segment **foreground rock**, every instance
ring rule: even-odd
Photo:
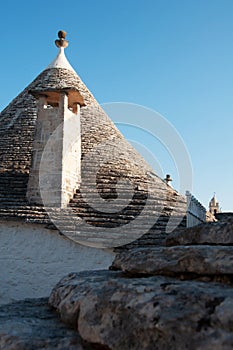
[[[47,299],[33,299],[29,300],[21,301],[6,305],[0,307],[0,350],[31,350],[46,349],[53,350],[57,349],[62,350],[87,350],[93,348],[84,347],[81,342],[81,338],[76,331],[70,329],[58,319],[57,315],[48,307]]]
[[[59,284],[52,291],[49,302],[59,313],[62,320],[76,328],[79,332],[82,338],[91,343],[98,344],[104,349],[123,350],[154,350],[167,349],[224,350],[233,348],[233,292],[232,288],[223,284],[192,281],[180,281],[173,278],[158,276],[143,278],[128,278],[121,272],[104,271],[74,273],[61,280]]]
[[[160,275],[168,275],[173,276],[177,274],[189,273],[206,276],[210,275],[214,276],[225,275],[233,275],[233,246],[216,246],[197,245],[193,246],[156,247],[152,248],[138,248],[125,253],[124,252],[116,256],[111,268],[117,270],[121,270],[128,273],[133,274]]]
[[[204,224],[190,228],[185,229],[176,231],[174,234],[170,234],[165,241],[165,245],[169,246],[178,245],[206,244],[207,245],[233,245],[233,218],[228,218],[228,219],[214,223],[210,223]]]

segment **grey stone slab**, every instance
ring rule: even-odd
[[[56,313],[48,307],[47,299],[29,299],[6,305],[0,307],[0,350],[35,350],[44,349],[53,350],[57,349],[62,350],[87,350],[88,348],[83,345],[77,331],[70,329],[63,323],[59,319]]]
[[[173,278],[161,276],[154,276],[146,278],[127,278],[120,272],[100,271],[96,272],[73,273],[61,280],[53,290],[50,297],[50,304],[54,306],[63,321],[72,325],[78,330],[82,338],[89,342],[97,344],[104,349],[121,350],[170,350],[223,349],[227,350],[233,348],[233,291],[230,287],[215,283],[208,283],[193,281],[180,281]]]
[[[178,245],[204,244],[219,245],[233,245],[233,218],[226,218],[228,219],[219,222],[202,224],[194,227],[176,231],[168,236],[165,241],[165,245],[169,246]]]
[[[121,253],[116,256],[112,266],[113,269],[118,269],[133,274],[160,275],[170,275],[186,273],[192,273],[198,275],[233,275],[233,247],[229,246],[212,246],[196,245],[194,246],[182,246],[162,247],[140,248],[136,248],[126,253]]]

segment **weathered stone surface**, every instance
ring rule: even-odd
[[[108,349],[119,350],[136,350],[197,349],[201,350],[208,349],[223,349],[227,350],[233,348],[233,295],[232,288],[222,284],[191,281],[181,281],[168,277],[156,276],[145,278],[127,278],[120,272],[100,271],[98,272],[85,272],[77,274],[73,273],[61,280],[53,290],[49,300],[50,304],[56,308],[60,315],[62,320],[70,324],[78,330],[82,338],[89,342],[104,346]]]
[[[186,273],[192,273],[198,275],[233,275],[233,246],[212,246],[196,245],[194,246],[182,246],[164,247],[142,248],[134,249],[126,253],[124,252],[117,255],[110,269],[118,269],[133,274],[161,275],[172,275]]]
[[[165,241],[165,245],[169,246],[178,245],[183,245],[187,244],[190,245],[199,244],[222,245],[233,245],[233,218],[228,218],[228,219],[221,221],[213,223],[203,224],[195,227],[179,230],[168,236]]]
[[[81,339],[77,332],[68,328],[65,324],[60,321],[55,313],[48,306],[47,299],[30,299],[6,305],[0,307],[0,350],[33,350],[46,349],[53,350],[57,349],[62,350],[89,350],[93,348],[82,345]]]

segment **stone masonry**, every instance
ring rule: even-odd
[[[50,91],[35,92],[35,95],[38,99],[38,116],[36,126],[36,132],[33,147],[33,154],[27,192],[27,197],[30,204],[43,204],[44,201],[48,206],[62,207],[67,206],[75,191],[79,187],[81,178],[81,146],[80,123],[80,105],[83,105],[83,99],[77,91],[68,89],[59,91],[49,90]],[[72,106],[72,111],[67,107]]]

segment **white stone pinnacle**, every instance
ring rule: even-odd
[[[60,47],[59,50],[58,54],[55,59],[51,62],[47,68],[47,69],[54,68],[64,68],[72,71],[76,73],[75,71],[68,61],[65,55],[64,51],[64,47]]]

